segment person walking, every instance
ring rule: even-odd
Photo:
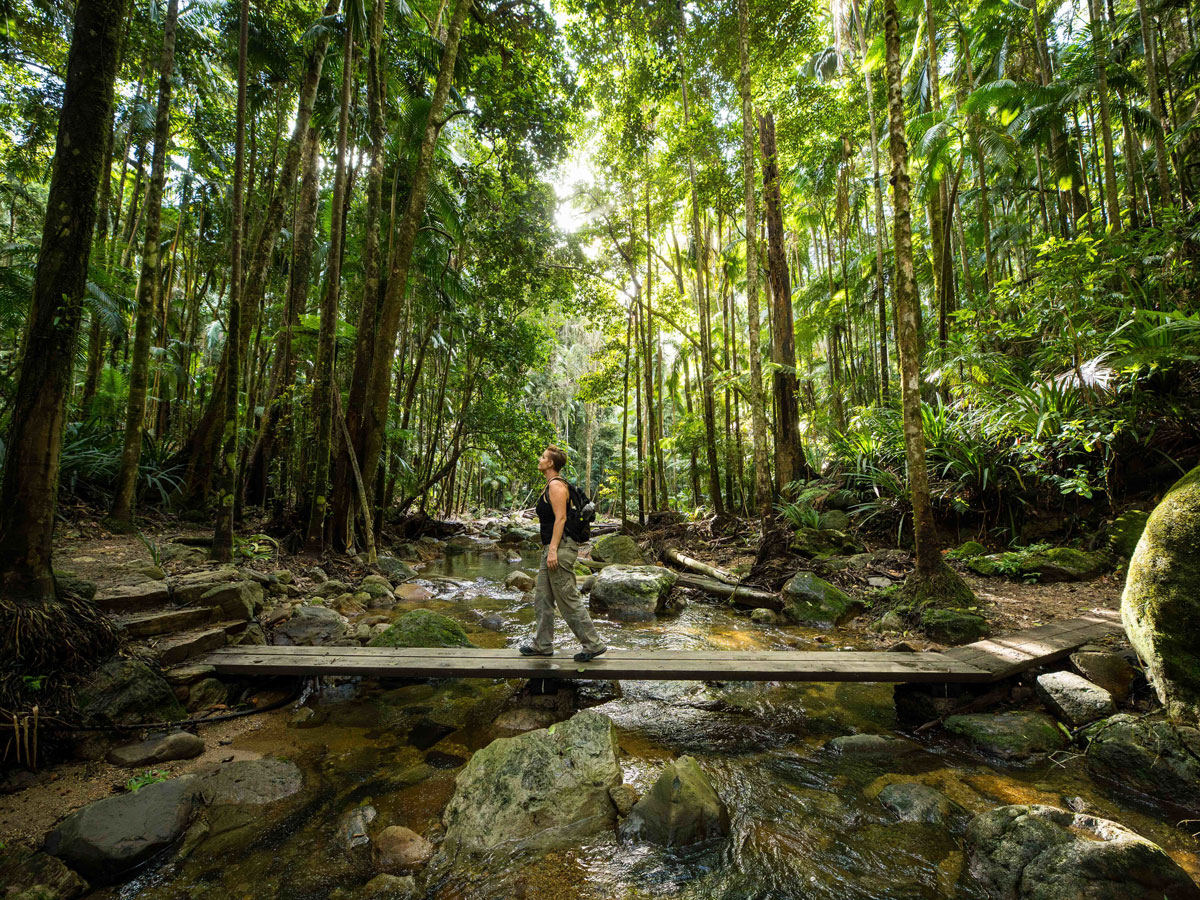
[[[535,593],[536,632],[531,643],[522,644],[518,651],[525,656],[553,656],[555,605],[584,648],[573,656],[577,662],[588,662],[604,653],[607,648],[601,641],[577,587],[574,569],[580,544],[565,532],[570,491],[567,481],[559,475],[568,460],[563,450],[551,444],[539,457],[538,468],[547,483],[535,508],[539,522],[543,553],[536,580]]]

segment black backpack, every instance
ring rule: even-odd
[[[564,479],[560,479],[567,485],[569,493],[566,514],[566,520],[564,530],[565,535],[582,544],[590,540],[590,533],[591,525],[596,513],[594,502],[576,485]]]

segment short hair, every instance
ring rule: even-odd
[[[564,450],[554,445],[550,445],[545,449],[555,466],[555,471],[560,471],[566,467],[567,463],[567,456]]]

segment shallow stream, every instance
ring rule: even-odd
[[[911,754],[839,757],[824,749],[827,740],[848,733],[906,734],[894,717],[891,686],[872,684],[778,684],[626,681],[619,696],[594,708],[612,718],[619,732],[625,781],[642,793],[650,788],[665,762],[684,753],[697,757],[731,811],[732,835],[717,844],[679,854],[607,835],[569,850],[525,860],[497,859],[483,870],[457,873],[428,891],[437,900],[490,900],[494,898],[637,898],[905,900],[977,896],[959,887],[962,830],[971,815],[1008,803],[1071,805],[1120,822],[1161,846],[1200,881],[1200,844],[1164,810],[1119,795],[1089,778],[1075,750],[1028,768],[989,763],[931,731]],[[263,822],[236,841],[204,841],[187,856],[96,896],[166,900],[181,898],[352,898],[375,873],[369,847],[355,841],[357,809],[370,805],[377,815],[369,830],[400,824],[437,841],[442,808],[453,793],[455,773],[475,751],[498,735],[492,720],[513,687],[500,681],[459,680],[434,684],[344,683],[324,688],[306,701],[317,714],[303,729],[290,725],[287,712],[263,717],[232,748],[293,759],[304,771],[309,790],[281,821]],[[421,581],[437,598],[421,605],[457,618],[479,646],[513,647],[531,631],[532,609],[502,583],[516,563],[470,552],[451,555],[424,568]],[[715,648],[728,650],[838,648],[845,635],[794,627],[762,626],[723,606],[696,601],[675,616],[640,625],[596,621],[603,639],[615,647],[662,650]],[[909,779],[934,786],[962,808],[947,826],[899,822],[875,797],[887,783]],[[555,649],[565,655],[578,648],[560,620]],[[417,605],[400,603],[396,616]]]

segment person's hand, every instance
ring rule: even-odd
[[[553,570],[558,568],[558,561],[557,548],[549,547],[547,555],[547,565],[549,569]]]

